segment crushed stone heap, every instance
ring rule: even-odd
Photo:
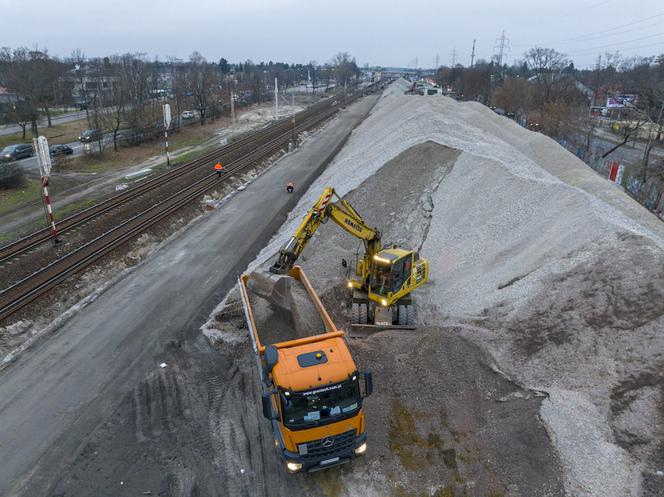
[[[664,355],[664,225],[655,217],[552,140],[525,129],[478,103],[461,103],[442,96],[403,96],[403,81],[390,86],[367,119],[353,133],[345,147],[304,196],[280,231],[258,257],[257,265],[275,254],[323,188],[332,185],[340,195],[347,195],[369,223],[385,230],[385,240],[408,244],[431,261],[431,283],[416,293],[422,328],[452,328],[488,352],[495,367],[523,387],[546,393],[539,412],[561,461],[566,493],[577,496],[656,495],[662,485],[664,422],[662,418]],[[340,259],[354,256],[358,244],[333,229],[319,231],[299,261],[322,292],[334,292],[343,278]],[[417,157],[424,157],[434,166],[423,169]],[[390,175],[379,171],[392,163]]]

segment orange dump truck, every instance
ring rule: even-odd
[[[267,345],[270,320],[260,324],[267,330],[257,330],[257,319],[252,305],[253,289],[249,274],[241,275],[239,282],[244,311],[262,379],[262,408],[264,417],[270,421],[274,434],[274,443],[289,472],[312,472],[343,464],[367,452],[363,399],[372,393],[372,378],[370,372],[359,372],[347,345],[344,332],[337,329],[301,268],[295,265],[279,283],[300,283],[318,314],[325,329],[316,334],[298,337],[295,332],[293,338]]]

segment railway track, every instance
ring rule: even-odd
[[[197,199],[212,188],[226,181],[232,176],[284,148],[295,134],[300,133],[321,123],[337,112],[341,106],[359,97],[360,93],[352,93],[344,103],[339,95],[318,103],[295,116],[296,124],[292,124],[292,116],[271,125],[246,137],[187,164],[177,167],[138,186],[110,198],[60,222],[59,227],[61,232],[72,229],[97,217],[119,205],[205,165],[221,156],[235,158],[227,159],[223,174],[219,177],[214,172],[206,174],[166,197],[158,203],[119,223],[112,228],[4,290],[0,292],[0,320],[4,319],[30,303],[76,273],[84,269],[188,204]],[[0,262],[10,259],[48,240],[48,230],[41,230],[0,249]]]
[[[287,117],[275,123],[249,134],[237,141],[213,151],[195,160],[172,169],[162,174],[143,182],[138,185],[57,222],[58,233],[64,233],[139,197],[144,194],[180,179],[184,176],[209,165],[212,161],[224,159],[231,160],[243,153],[255,143],[292,128],[292,117]],[[0,248],[0,264],[28,251],[50,239],[50,228],[44,228]],[[326,99],[295,115],[296,123],[305,120],[328,107],[330,103]]]

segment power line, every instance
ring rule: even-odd
[[[586,38],[570,41],[563,41],[547,43],[550,45],[560,45],[577,44],[589,41],[596,41],[605,38],[611,37],[630,32],[643,30],[651,27],[656,26],[661,27],[663,23],[659,22],[650,24],[636,27],[626,30],[620,31],[613,33],[605,33],[600,35],[596,35]],[[515,45],[518,46],[530,46],[528,45]]]
[[[663,50],[664,48],[664,41],[661,42],[648,44],[635,46],[631,47],[623,47],[618,50],[619,51],[628,51],[643,48],[658,46],[662,46]],[[583,54],[586,55],[588,54]]]
[[[547,22],[553,22],[558,20],[563,19],[576,14],[587,11],[602,5],[613,2],[615,0],[603,0],[594,4],[584,7],[575,11],[568,12],[558,17],[553,18],[548,20]]]
[[[656,22],[656,23],[640,26],[626,30],[620,31],[614,33],[599,35],[597,35],[579,40],[562,42],[558,42],[558,44],[569,44],[590,41],[594,41],[598,39],[601,39],[605,37],[614,36],[626,33],[645,29],[650,27],[657,26],[662,27],[662,22]]]
[[[601,50],[608,46],[613,46],[620,45],[633,42],[651,38],[664,35],[664,32],[660,32],[655,34],[633,39],[629,40],[625,40],[618,42],[606,44],[602,45],[602,46],[583,49],[581,50],[570,52],[569,55],[572,55],[580,53],[596,51]]]
[[[563,39],[557,41],[553,41],[545,43],[538,43],[538,45],[552,45],[584,40],[588,38],[600,37],[606,35],[612,36],[619,33],[610,33],[610,32],[621,29],[628,26],[632,26],[646,21],[664,16],[664,12],[656,15],[646,17],[632,22],[622,24],[609,28],[594,32]],[[515,47],[530,47],[534,44],[516,44]],[[633,30],[642,29],[660,24],[656,23],[651,25],[634,28]]]
[[[603,29],[603,30],[591,33],[588,33],[584,35],[580,35],[575,37],[569,38],[566,40],[572,40],[582,38],[596,34],[600,34],[605,33],[616,30],[621,28],[638,24],[645,21],[664,16],[664,13],[660,13],[652,16],[647,17],[628,23],[619,25],[612,28]]]

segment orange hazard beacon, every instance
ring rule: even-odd
[[[299,266],[293,266],[286,276],[245,274],[240,277],[239,284],[244,311],[262,379],[262,412],[273,428],[275,446],[289,472],[312,472],[347,463],[367,450],[363,401],[373,390],[371,373],[358,371],[345,339],[345,333],[337,329],[312,286]],[[261,330],[257,329],[249,293],[256,291],[255,285],[257,276],[270,280],[272,294],[282,297],[287,294],[291,284],[301,284],[319,315],[325,329],[318,334],[298,338],[294,333],[294,339],[265,345],[261,342]]]

